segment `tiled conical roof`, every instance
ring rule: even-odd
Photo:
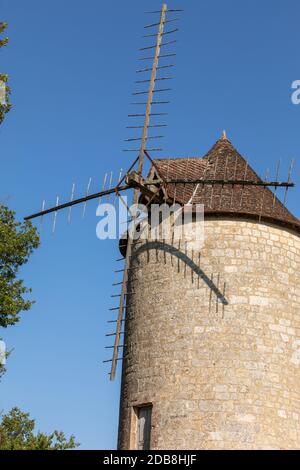
[[[220,184],[204,185],[200,184],[194,198],[193,203],[205,204],[205,214],[240,216],[253,217],[272,222],[283,224],[300,231],[300,221],[292,215],[268,187],[243,185],[224,185]],[[213,180],[263,181],[248,164],[246,161],[224,135],[203,158],[195,157],[191,158],[165,159],[159,159],[155,160],[159,175],[168,179],[184,179],[189,180],[202,179]],[[178,184],[176,185],[168,185],[167,191],[170,198],[181,204],[189,202],[195,190],[195,185],[189,184]]]

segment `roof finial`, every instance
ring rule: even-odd
[[[226,131],[224,130],[223,129],[222,140],[228,140]]]

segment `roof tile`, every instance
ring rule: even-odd
[[[193,200],[194,204],[205,204],[205,214],[221,214],[259,217],[263,219],[290,226],[295,229],[300,230],[300,220],[293,216],[268,187],[259,186],[227,185],[218,184],[210,185],[200,185]],[[191,157],[172,159],[156,159],[155,163],[161,177],[168,179],[177,179],[181,178],[190,181],[197,179],[229,179],[261,182],[261,179],[234,147],[228,139],[222,137],[203,158],[197,157]],[[168,184],[167,189],[168,197],[181,204],[185,204],[189,202],[195,190],[195,184]]]

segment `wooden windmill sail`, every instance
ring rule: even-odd
[[[176,201],[183,205],[188,204],[204,203],[208,210],[223,213],[226,202],[226,211],[239,208],[240,212],[250,213],[245,203],[254,198],[254,205],[251,209],[254,216],[267,217],[266,207],[268,207],[270,218],[275,209],[284,211],[284,206],[277,200],[276,195],[269,190],[270,187],[287,189],[293,186],[290,173],[288,182],[279,182],[277,173],[276,181],[262,181],[230,144],[225,134],[208,155],[202,159],[185,159],[183,163],[177,159],[168,159],[154,160],[151,155],[161,151],[153,142],[160,142],[163,137],[160,132],[167,124],[154,121],[151,118],[160,119],[167,114],[159,108],[170,102],[160,97],[171,89],[164,85],[172,79],[170,75],[162,76],[160,74],[173,69],[174,65],[168,61],[176,55],[170,48],[177,42],[170,37],[178,32],[178,28],[174,26],[178,20],[178,15],[182,10],[169,9],[164,3],[160,11],[149,12],[149,14],[158,15],[157,19],[145,26],[145,38],[152,43],[140,49],[142,56],[139,61],[146,64],[150,62],[152,66],[146,66],[136,71],[139,77],[148,74],[147,78],[138,79],[136,83],[147,88],[133,93],[136,100],[134,104],[139,111],[129,115],[129,119],[142,119],[142,122],[129,125],[128,130],[135,134],[125,139],[129,147],[123,151],[137,155],[135,159],[123,176],[120,175],[116,186],[112,186],[112,174],[105,176],[102,191],[90,194],[91,179],[89,181],[85,196],[75,200],[75,187],[73,183],[70,202],[60,203],[57,197],[56,206],[46,209],[44,201],[41,211],[25,218],[27,220],[43,217],[50,213],[54,214],[54,230],[56,225],[56,214],[61,210],[68,209],[68,221],[73,206],[83,203],[83,216],[87,202],[114,194],[126,205],[122,195],[124,191],[133,190],[133,206],[137,204],[142,196],[146,199],[148,207],[153,202],[159,202],[163,193],[165,202],[171,203]],[[129,236],[124,252],[125,266],[118,271],[123,273],[123,280],[115,284],[121,288],[120,294],[116,295],[119,300],[119,305],[111,309],[117,312],[117,319],[112,321],[116,326],[115,332],[108,335],[114,337],[114,344],[110,347],[113,351],[111,362],[110,379],[115,379],[118,360],[123,360],[119,357],[120,341],[126,306],[128,276],[134,241],[134,236]],[[151,170],[148,176],[143,175],[145,157],[151,164]],[[137,215],[127,208],[134,228]],[[105,188],[108,180],[109,187]],[[144,113],[139,112],[144,108]]]

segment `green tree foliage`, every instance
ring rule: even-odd
[[[3,122],[5,115],[11,108],[11,106],[9,102],[9,96],[11,91],[8,85],[7,86],[8,80],[8,75],[5,74],[0,72],[0,85],[5,87],[5,92],[4,101],[0,100],[0,124]],[[7,23],[1,22],[0,23],[0,49],[8,44],[8,38],[2,38],[2,33],[4,33],[7,27]]]
[[[4,22],[0,22],[0,34],[2,34],[6,29],[8,25]],[[9,41],[8,38],[3,38],[5,39],[0,39],[0,47],[2,47],[6,45],[7,45],[8,41]]]
[[[21,266],[27,262],[34,249],[39,246],[39,237],[37,231],[30,222],[17,222],[15,218],[15,213],[4,206],[0,204],[0,326],[5,328],[16,324],[20,319],[20,312],[29,310],[33,302],[23,297],[32,290],[25,287],[22,280],[17,279],[18,272]]]
[[[74,436],[71,436],[68,440],[65,436],[64,433],[56,431],[48,435],[40,432],[35,433],[35,420],[30,419],[29,413],[24,413],[17,408],[13,408],[9,413],[3,416],[0,425],[0,450],[64,450],[77,448],[79,444],[75,442]]]

